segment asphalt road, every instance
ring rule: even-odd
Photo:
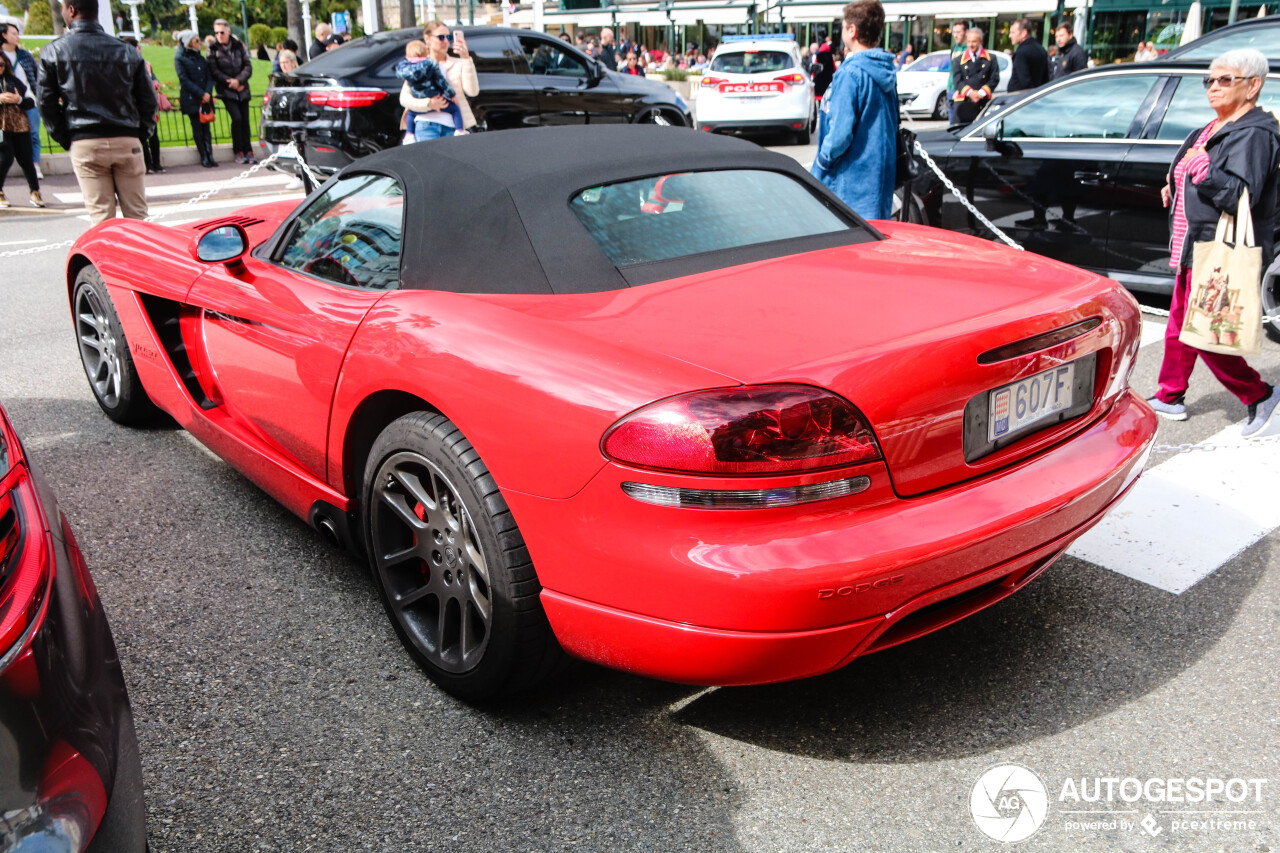
[[[940,633],[861,660],[829,676],[773,687],[702,690],[641,679],[582,665],[553,687],[506,707],[478,711],[450,699],[418,672],[400,646],[362,569],[178,429],[128,430],[101,415],[83,376],[71,331],[59,251],[3,261],[0,292],[0,394],[36,463],[54,485],[89,562],[114,629],[138,721],[153,851],[347,850],[552,851],[996,851],[969,815],[970,789],[991,766],[1013,761],[1034,770],[1048,787],[1049,819],[1020,849],[1064,851],[1275,851],[1280,781],[1278,690],[1280,591],[1276,533],[1272,532],[1179,596],[1079,560],[1065,557],[1022,593]],[[1260,803],[1167,806],[1149,802],[1065,805],[1058,795],[1066,779],[1193,777],[1268,779]],[[1160,427],[1162,443],[1197,442],[1239,421],[1244,411],[1199,367],[1189,397],[1192,419]],[[86,224],[70,215],[0,219],[0,252],[74,237]],[[1255,811],[1234,817],[1253,829],[1179,830],[1161,809]],[[1135,827],[1075,828],[1099,815],[1066,815],[1067,810],[1120,809],[1133,822],[1152,812],[1156,837]],[[1133,382],[1152,390],[1161,348],[1144,347]],[[1273,381],[1280,380],[1280,347],[1269,344],[1257,363]]]

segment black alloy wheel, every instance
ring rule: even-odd
[[[938,95],[932,117],[935,120],[943,120],[947,118],[947,99],[945,91]]]
[[[540,585],[517,526],[488,470],[468,441],[449,420],[434,412],[409,413],[388,426],[376,441],[365,466],[363,527],[372,571],[386,610],[408,652],[439,686],[461,699],[478,702],[523,689],[548,675],[562,657],[539,601]]]
[[[152,419],[158,411],[145,391],[139,378],[120,322],[104,282],[96,269],[91,265],[81,270],[76,279],[72,300],[74,325],[83,368],[97,402],[105,414],[114,421],[126,425],[137,425]]]

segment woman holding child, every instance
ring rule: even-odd
[[[467,96],[476,96],[480,90],[474,62],[470,56],[462,31],[455,31],[452,45],[457,56],[450,56],[449,28],[439,20],[429,23],[424,29],[424,36],[430,60],[437,64],[456,95],[454,102],[460,111],[462,129],[474,128],[476,122],[467,101]],[[417,126],[407,125],[406,132],[418,140],[447,137],[455,134],[455,119],[449,112],[450,100],[442,95],[425,98],[415,98],[406,80],[400,95],[400,103],[417,120]]]

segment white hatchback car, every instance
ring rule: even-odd
[[[800,144],[808,144],[816,115],[816,108],[812,81],[803,68],[798,47],[792,34],[748,36],[726,36],[713,57],[701,81],[696,104],[697,125],[702,130],[720,132],[746,131],[770,129],[792,131]]]
[[[912,116],[942,120],[947,118],[947,99],[946,95],[950,70],[950,50],[941,50],[926,54],[897,73],[897,88],[901,112]],[[996,89],[997,93],[1006,92],[1011,71],[1011,58],[1001,52],[992,52],[998,63],[1000,78]]]

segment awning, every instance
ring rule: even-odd
[[[883,3],[886,20],[891,20],[903,16],[930,16],[942,18],[979,18],[1007,14],[1052,12],[1057,10],[1057,0],[974,0],[970,2],[958,2],[954,0],[890,0]],[[784,21],[833,21],[842,17],[843,3],[818,4],[784,4],[780,6]]]
[[[677,25],[688,26],[694,26],[700,21],[705,24],[715,25],[734,24],[741,24],[747,22],[747,8],[743,6],[728,6],[721,8],[699,9],[682,9],[677,5],[672,10],[672,18]]]
[[[646,11],[634,10],[623,7],[617,12],[617,19],[619,23],[634,23],[640,26],[653,27],[665,27],[671,22],[664,11]]]
[[[555,11],[548,11],[544,13],[544,21],[546,25],[572,24],[579,27],[605,27],[612,26],[613,18],[612,14],[607,12],[574,10],[565,12]],[[623,20],[620,12],[619,21]]]

